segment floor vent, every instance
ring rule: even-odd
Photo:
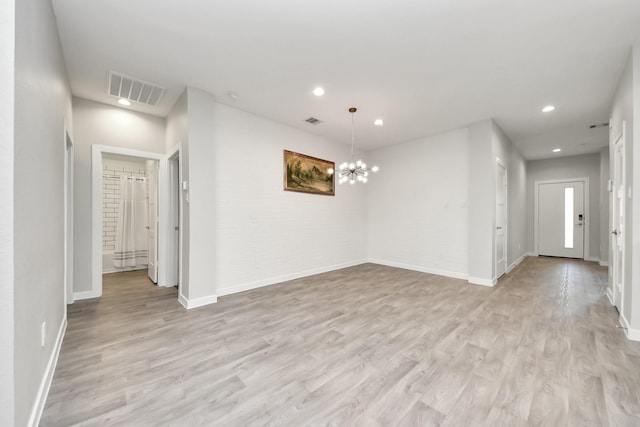
[[[305,120],[305,121],[311,124],[316,125],[320,123],[321,123],[321,121],[313,117],[311,117]]]
[[[137,103],[153,106],[158,105],[166,89],[158,86],[154,84],[111,71],[108,76],[108,93],[112,96],[119,98],[124,98]]]

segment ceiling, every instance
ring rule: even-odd
[[[134,104],[129,109],[165,117],[187,84],[211,93],[218,102],[341,142],[349,143],[351,118],[347,109],[356,105],[356,147],[369,150],[455,129],[483,119],[493,118],[528,159],[552,157],[551,148],[562,147],[561,156],[595,152],[608,143],[608,128],[589,130],[588,125],[607,122],[613,95],[634,41],[640,41],[640,1],[634,0],[375,0],[324,0],[320,2],[297,2],[293,0],[92,0],[53,0],[73,95],[117,106],[116,99],[107,94],[107,74],[111,70],[165,87],[167,92],[156,107]],[[326,94],[318,98],[311,93],[316,86],[324,87]],[[557,107],[553,113],[541,113],[541,108],[551,103]],[[304,121],[311,116],[322,121],[314,126]],[[372,125],[378,117],[385,121],[382,127]],[[230,91],[238,92],[235,100],[226,94]]]

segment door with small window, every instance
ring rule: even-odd
[[[538,254],[541,255],[574,258],[584,258],[585,211],[584,206],[584,181],[569,181],[567,182],[539,183],[537,187],[537,230]]]

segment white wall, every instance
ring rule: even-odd
[[[526,161],[517,148],[495,122],[491,121],[493,159],[499,159],[505,165],[507,172],[507,217],[507,267],[511,266],[526,253],[526,222],[525,218],[526,194],[526,176],[527,172]],[[495,187],[494,189],[493,198],[495,204]],[[491,276],[495,277],[495,270]],[[492,225],[495,230],[495,221]],[[493,265],[495,266],[495,259]]]
[[[0,2],[0,203],[3,207],[0,211],[0,338],[0,397],[0,425],[12,427],[14,420],[14,345],[14,271],[13,242],[14,238],[13,221],[13,206],[14,183],[13,169],[14,153],[14,81],[15,15],[14,0]]]
[[[494,262],[495,190],[496,151],[492,120],[485,120],[480,122],[472,123],[469,127],[469,156],[466,163],[460,162],[460,168],[466,167],[468,171],[469,211],[468,226],[468,246],[469,280],[474,283],[485,284],[492,284],[494,277]]]
[[[468,270],[467,258],[468,252],[468,164],[469,157],[468,132],[466,128],[376,150],[368,154],[365,159],[369,165],[378,164],[382,169],[367,182],[369,223],[368,228],[369,258],[372,262],[459,277],[466,277]],[[366,204],[361,210],[367,211]]]
[[[610,161],[613,161],[613,145],[623,129],[623,121],[625,125],[625,182],[628,190],[634,191],[632,199],[626,199],[625,220],[625,266],[624,278],[625,284],[623,309],[621,314],[625,321],[631,328],[636,330],[640,329],[640,268],[635,266],[640,266],[640,245],[636,246],[635,240],[640,239],[640,224],[637,219],[639,215],[640,187],[633,181],[639,178],[640,174],[634,174],[634,168],[640,169],[640,159],[634,158],[640,154],[640,150],[634,150],[634,145],[640,148],[640,135],[636,135],[637,126],[640,126],[640,92],[640,57],[640,47],[636,46],[630,54],[626,65],[619,81],[612,104],[610,126]],[[611,289],[612,283],[610,276],[609,286]]]
[[[188,160],[182,167],[188,181],[188,210],[187,223],[188,239],[185,243],[189,253],[186,279],[183,275],[182,293],[190,302],[196,301],[213,302],[216,297],[216,273],[219,267],[216,249],[216,201],[217,197],[216,186],[216,171],[219,167],[214,146],[216,142],[214,133],[218,123],[213,96],[197,89],[187,88],[188,135],[185,152]],[[226,180],[228,184],[234,180]]]
[[[182,180],[189,182],[189,158],[188,135],[188,92],[186,89],[178,99],[166,119],[166,151],[167,153],[179,144],[181,145]],[[190,247],[190,206],[187,202],[187,192],[181,190],[182,216],[182,237],[181,248],[182,252],[181,267],[181,291],[184,297],[188,298],[189,283],[190,255],[189,249]]]
[[[92,281],[91,268],[92,252],[91,229],[91,145],[97,144],[165,154],[165,119],[78,98],[73,98],[74,130],[74,148],[75,152],[74,175],[74,292],[90,291]]]
[[[600,155],[598,153],[584,155],[563,157],[542,160],[528,161],[527,166],[527,205],[526,209],[527,223],[527,247],[529,252],[534,252],[534,222],[535,200],[535,181],[589,177],[589,206],[585,206],[586,210],[585,215],[589,223],[589,243],[588,247],[585,240],[585,258],[600,260],[600,182]]]
[[[630,286],[631,292],[631,313],[629,334],[633,335],[633,339],[640,341],[640,171],[640,132],[637,131],[640,127],[640,44],[635,44],[632,51],[633,65],[633,118],[626,136],[628,146],[632,149],[632,167],[627,168],[627,172],[632,174],[632,178],[627,181],[631,186],[631,196],[632,214],[628,216],[631,227],[631,249],[627,253],[631,256],[628,265],[632,266]]]
[[[45,1],[16,2],[15,71],[15,137],[14,155],[15,189],[14,208],[14,319],[15,426],[24,426],[37,417],[38,405],[44,403],[46,383],[53,371],[57,345],[66,321],[64,271],[64,136],[65,119],[70,125],[71,113],[71,96],[51,2]],[[45,321],[47,326],[45,345],[41,347],[41,326]]]
[[[334,197],[283,191],[283,150],[290,150],[337,162],[347,159],[349,147],[214,102],[210,94],[190,88],[188,98],[191,229],[190,299],[207,297],[213,283],[216,294],[221,295],[367,261],[366,186],[339,186]]]

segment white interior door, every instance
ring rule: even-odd
[[[566,182],[542,183],[538,184],[538,204],[537,208],[538,226],[538,254],[542,255],[575,258],[584,258],[584,226],[585,222],[584,203],[584,182],[580,181]]]
[[[148,192],[148,248],[149,252],[148,265],[148,277],[155,283],[157,283],[158,273],[157,259],[158,259],[157,243],[158,225],[158,168],[157,161],[153,161],[149,169],[148,183],[149,187]]]
[[[506,245],[507,211],[507,179],[506,170],[501,164],[496,164],[496,180],[495,184],[496,192],[496,214],[495,243],[496,279],[506,273],[507,266]]]
[[[622,135],[616,142],[614,146],[613,178],[612,187],[612,249],[613,261],[612,265],[613,295],[613,302],[620,312],[622,312],[623,295],[624,287],[624,259],[625,217],[625,193],[624,170],[624,139]]]

